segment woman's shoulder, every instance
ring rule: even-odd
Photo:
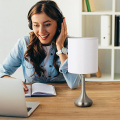
[[[30,36],[24,36],[24,39],[27,45],[29,44],[30,40]]]
[[[30,38],[30,36],[24,36],[20,38],[19,38],[17,42],[17,45],[21,48],[27,48],[25,47],[29,44]]]
[[[24,52],[25,50],[26,52],[27,46],[28,45],[30,40],[30,36],[24,36],[20,38],[19,38],[16,44],[16,47],[20,48],[22,51],[22,48]]]
[[[28,45],[30,40],[30,36],[25,36],[20,38],[19,38],[18,42],[19,40],[19,43]]]

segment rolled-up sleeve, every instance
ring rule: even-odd
[[[22,60],[24,55],[22,55],[23,53],[21,52],[23,52],[22,48],[23,40],[19,39],[17,43],[16,43],[14,47],[11,51],[10,53],[6,58],[3,63],[4,64],[0,64],[0,77],[7,76],[5,75],[9,76],[14,73],[17,69],[17,68],[21,66]]]
[[[63,73],[63,75],[68,85],[71,89],[77,88],[80,84],[81,82],[81,78],[79,74],[75,74],[71,73],[68,72],[68,59],[66,59],[64,63],[59,67],[59,72],[62,73]],[[59,62],[60,64],[60,59]]]

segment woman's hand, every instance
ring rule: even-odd
[[[67,36],[67,27],[66,22],[64,17],[63,22],[62,24],[61,22],[61,30],[60,34],[57,39],[56,42],[56,46],[58,51],[62,49],[64,47],[64,43]],[[68,57],[68,55],[66,54],[60,54],[59,57],[61,62],[61,66],[63,64]]]
[[[61,31],[59,36],[58,37],[56,41],[57,50],[61,50],[64,46],[64,42],[67,36],[67,27],[66,22],[64,17],[62,24],[61,22]]]
[[[28,89],[25,83],[22,81],[24,90],[25,95],[26,93],[28,90]]]

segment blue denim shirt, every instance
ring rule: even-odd
[[[0,64],[0,77],[2,77],[6,75],[10,76],[11,75],[22,65],[24,78],[26,83],[42,82],[46,83],[51,82],[64,82],[66,81],[68,85],[71,89],[75,88],[79,86],[81,81],[80,80],[80,76],[77,74],[73,74],[68,72],[68,59],[61,65],[60,59],[57,60],[56,63],[59,67],[59,73],[56,69],[53,64],[54,54],[56,54],[55,51],[55,45],[54,43],[50,43],[53,44],[50,46],[52,46],[50,50],[50,55],[48,60],[49,66],[47,70],[48,74],[48,77],[44,76],[44,74],[39,77],[38,76],[36,73],[32,76],[32,75],[34,72],[34,68],[31,63],[26,61],[24,58],[24,54],[27,49],[27,45],[28,45],[30,40],[30,36],[26,36],[24,37],[19,39],[17,43],[16,43],[14,47],[3,63],[4,64]],[[41,64],[42,67],[44,64],[44,60]]]

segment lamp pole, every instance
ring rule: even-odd
[[[76,99],[74,103],[75,103],[76,106],[81,107],[90,107],[92,104],[93,103],[91,99],[87,96],[85,88],[85,74],[81,74],[81,92],[80,96]]]

